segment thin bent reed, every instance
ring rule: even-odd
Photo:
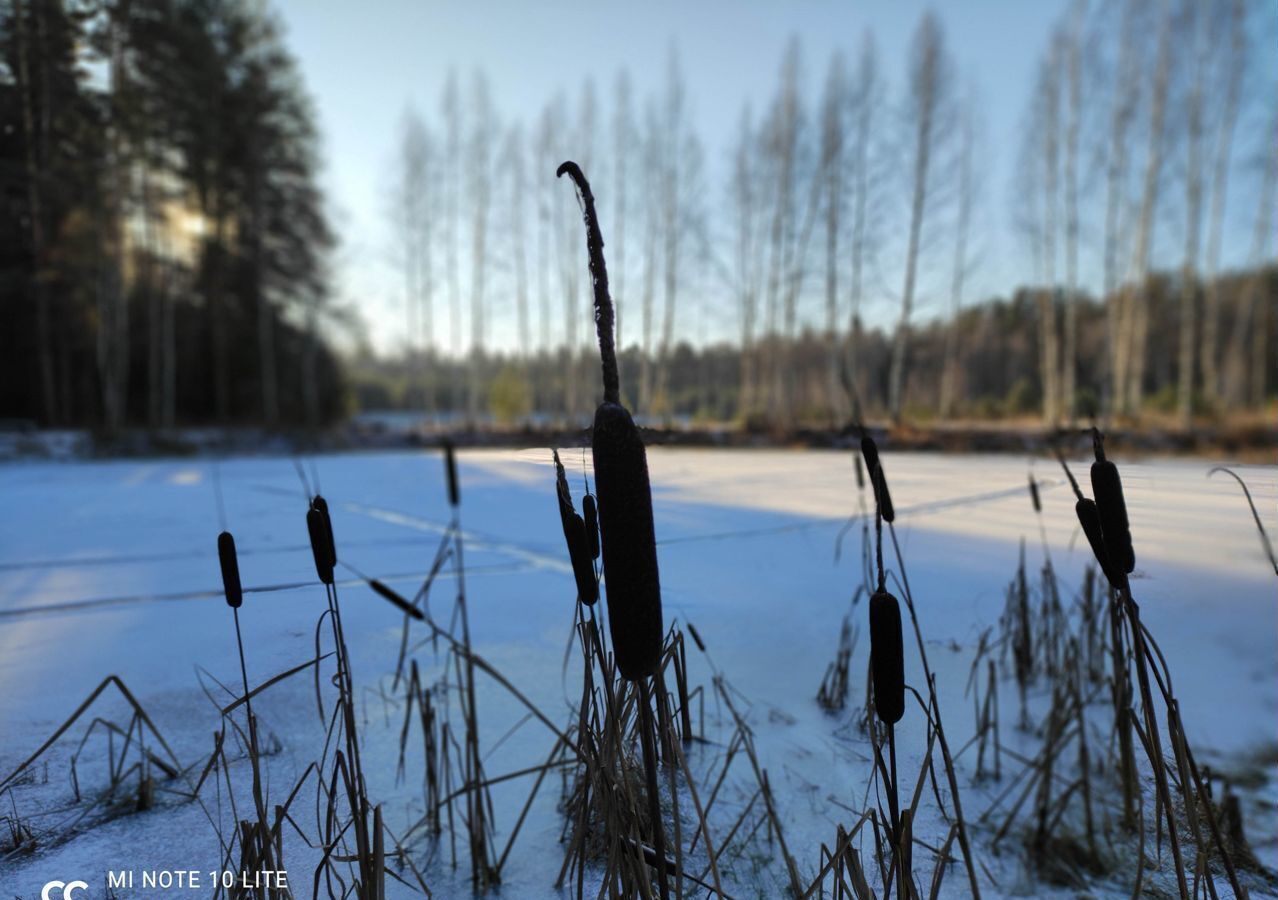
[[[1240,486],[1251,511],[1261,539],[1263,547],[1273,568],[1276,575],[1278,575],[1278,563],[1272,543],[1264,526],[1248,487],[1241,477],[1230,468],[1223,466],[1217,466],[1208,471],[1208,478],[1218,472],[1224,472],[1234,478]]]

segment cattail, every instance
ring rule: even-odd
[[[874,491],[876,503],[883,520],[889,523],[894,522],[894,509],[884,473],[882,468],[876,443],[867,432],[862,436],[861,443],[862,451]]]
[[[597,505],[594,495],[588,493],[584,496],[583,501],[584,522],[587,545],[591,560],[598,559],[600,554]]]
[[[597,410],[593,426],[592,447],[599,506],[599,518],[612,638],[619,668],[627,679],[634,681],[652,675],[659,666],[663,630],[660,588],[650,486],[644,445],[629,413],[620,404],[604,402]]]
[[[306,522],[318,579],[326,585],[330,585],[334,583],[333,567],[327,547],[327,534],[323,514],[313,506],[307,511]]]
[[[631,415],[620,403],[619,376],[613,336],[614,311],[609,292],[602,237],[589,184],[578,166],[572,161],[561,164],[556,175],[568,174],[574,182],[580,197],[587,234],[589,265],[593,283],[595,320],[600,349],[604,397],[595,414],[592,442],[603,565],[608,591],[609,622],[618,668],[627,679],[635,682],[655,673],[659,665],[663,635],[661,601],[650,486],[645,448]]]
[[[1081,527],[1096,559],[1107,579],[1115,589],[1121,589],[1123,578],[1110,564],[1102,529],[1100,514],[1095,501],[1084,496],[1079,485],[1059,449],[1054,447],[1054,452],[1063,469],[1076,498],[1075,512]]]
[[[1028,481],[1030,494],[1033,507],[1036,514],[1041,514],[1042,510],[1041,502],[1038,484],[1031,474]]]
[[[369,579],[368,584],[374,591],[392,604],[411,617],[420,621],[426,617],[420,609],[378,579]]]
[[[598,597],[598,588],[590,555],[585,523],[573,507],[566,474],[557,452],[553,451],[554,462],[556,469],[557,497],[562,527],[578,592],[579,601],[588,605],[594,604]]]
[[[235,543],[232,534],[228,531],[222,531],[218,537],[218,553],[226,602],[232,608],[239,608],[242,604],[242,589],[239,572]]]
[[[704,653],[706,649],[705,645],[694,625],[689,620],[686,624],[693,639],[700,651]]]
[[[861,454],[864,458],[865,464],[870,474],[871,479],[873,479],[873,474],[879,465],[879,457],[876,443],[868,432],[862,435],[861,440]]]
[[[1093,429],[1093,441],[1095,460],[1091,468],[1091,480],[1107,556],[1116,574],[1120,572],[1130,574],[1134,568],[1134,554],[1121,481],[1116,465],[1104,457],[1103,438],[1098,430]]]
[[[865,479],[861,454],[854,452],[855,469],[856,473],[857,486],[859,490],[864,490],[865,486]]]
[[[1122,578],[1110,564],[1102,530],[1100,514],[1096,502],[1089,498],[1078,498],[1075,508],[1080,525],[1096,559],[1107,579],[1117,590],[1122,587]]]
[[[874,704],[878,716],[883,723],[894,724],[902,718],[904,710],[904,679],[902,630],[899,604],[896,597],[885,590],[878,590],[871,596],[870,611],[871,663]]]
[[[459,484],[457,474],[454,443],[450,440],[444,440],[443,445],[445,460],[445,465],[449,502],[451,506],[455,509],[459,506],[460,500]]]
[[[331,518],[328,505],[324,497],[317,494],[312,501],[312,506],[322,514],[325,534],[325,548],[328,555],[330,567],[335,567],[337,562]]]

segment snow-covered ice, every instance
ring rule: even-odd
[[[242,612],[250,681],[259,682],[314,655],[315,622],[326,601],[315,577],[303,519],[307,503],[292,459],[255,457],[86,463],[13,463],[0,469],[0,779],[22,762],[109,673],[128,685],[184,764],[198,769],[221,717],[200,686],[239,683],[234,630],[221,594],[215,539],[220,528],[214,481],[220,481],[227,527],[235,533],[246,590]],[[665,618],[695,622],[715,663],[744,696],[792,849],[806,875],[816,873],[819,846],[863,807],[870,768],[868,744],[853,722],[864,689],[865,637],[854,654],[848,709],[828,715],[813,701],[860,574],[859,528],[849,532],[841,561],[834,560],[835,536],[859,507],[852,458],[846,451],[650,450]],[[1278,864],[1278,586],[1238,486],[1204,461],[1120,461],[1137,557],[1134,591],[1147,624],[1169,659],[1186,726],[1199,759],[1224,772],[1248,759],[1263,777],[1245,794],[1250,838],[1263,861]],[[1032,569],[1041,561],[1040,533],[1026,490],[1027,470],[1043,481],[1043,531],[1066,589],[1076,588],[1089,552],[1075,524],[1072,496],[1056,463],[1019,457],[895,454],[887,450],[883,461],[898,512],[897,528],[953,747],[963,745],[974,729],[966,675],[978,635],[998,621],[1024,538]],[[564,719],[577,688],[563,667],[575,596],[554,500],[549,450],[461,452],[462,510],[473,645],[546,712]],[[421,816],[419,778],[395,778],[399,723],[386,715],[376,690],[394,668],[402,617],[364,585],[357,571],[411,592],[428,567],[448,518],[440,456],[423,452],[323,456],[305,463],[330,502],[341,569],[339,589],[366,725],[371,795],[386,802],[388,819],[398,828]],[[11,792],[18,815],[50,838],[32,854],[0,859],[0,895],[32,900],[48,880],[81,878],[100,890],[107,869],[187,868],[208,871],[220,865],[217,837],[203,809],[163,799],[154,810],[74,827],[68,770],[82,724],[61,740],[30,781]],[[255,710],[280,743],[269,764],[274,792],[284,791],[317,755],[321,736],[308,674],[264,692]],[[502,879],[517,896],[549,896],[562,858],[557,779],[547,779]],[[489,773],[514,771],[543,761],[554,739],[534,721],[502,741],[525,711],[491,682],[478,698]],[[1270,531],[1277,532],[1278,470],[1240,465]],[[527,779],[494,787],[500,846],[527,795]],[[919,770],[924,733],[908,712],[898,736],[906,779]],[[992,896],[1024,890],[1023,874],[1011,853],[990,866]],[[456,875],[433,866],[435,896],[467,895],[464,864]],[[590,453],[575,449],[562,453],[577,498]],[[690,680],[708,687],[712,674],[704,657],[692,653]],[[289,870],[298,896],[309,896],[312,865]],[[432,591],[432,613],[447,621],[452,589]],[[768,897],[782,889],[767,866],[751,888]],[[79,762],[81,784],[93,782],[91,748]],[[947,893],[966,889],[960,869],[947,874]],[[122,703],[108,697],[99,714],[121,716]],[[965,802],[979,809],[986,789],[974,786]],[[919,670],[907,638],[907,680]],[[716,747],[697,750],[709,767]]]

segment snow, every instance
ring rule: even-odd
[[[0,779],[32,753],[109,673],[128,685],[183,763],[200,770],[221,717],[200,686],[240,683],[234,631],[221,592],[216,550],[218,481],[247,590],[242,612],[250,683],[260,682],[313,656],[315,623],[325,604],[305,534],[306,498],[292,459],[252,458],[75,463],[11,463],[0,473]],[[819,847],[866,805],[870,746],[853,721],[865,689],[864,603],[852,612],[863,633],[854,652],[848,708],[832,716],[813,700],[860,576],[860,527],[848,532],[841,560],[834,561],[835,537],[859,504],[851,454],[825,451],[655,449],[649,451],[666,618],[695,622],[714,663],[750,702],[748,715],[785,824],[787,842],[807,877],[817,870]],[[1212,461],[1120,461],[1138,561],[1134,593],[1170,664],[1187,729],[1199,760],[1224,768],[1252,758],[1266,777],[1244,797],[1250,839],[1264,862],[1278,864],[1278,637],[1275,580],[1238,486],[1226,476],[1207,477]],[[979,634],[998,620],[1024,538],[1031,572],[1041,563],[1040,533],[1025,489],[1027,471],[1043,481],[1043,532],[1066,589],[1077,587],[1089,552],[1075,525],[1072,495],[1054,461],[1020,457],[895,454],[886,448],[883,462],[898,512],[897,527],[953,750],[974,733],[966,675]],[[462,516],[474,647],[554,719],[565,721],[579,682],[564,664],[575,593],[559,527],[549,450],[461,452]],[[217,836],[201,808],[168,797],[147,813],[97,817],[72,829],[67,762],[85,727],[81,723],[57,744],[33,781],[12,792],[19,814],[47,836],[34,854],[0,858],[0,895],[32,900],[48,880],[82,878],[100,893],[107,869],[219,868]],[[427,570],[448,519],[441,460],[436,452],[323,455],[303,467],[330,502],[340,560],[409,594]],[[378,696],[394,668],[402,617],[347,568],[338,587],[363,710],[370,791],[398,831],[421,815],[420,777],[395,778],[400,721]],[[267,690],[254,707],[281,747],[267,762],[276,800],[318,754],[322,738],[309,672]],[[519,896],[550,896],[562,856],[557,777],[548,778],[514,847],[503,880]],[[491,681],[480,683],[480,721],[490,774],[540,764],[554,745],[550,731],[533,721],[501,741],[526,711]],[[897,731],[905,789],[912,790],[926,737],[915,709]],[[531,784],[524,778],[494,788],[498,847],[503,846]],[[1275,467],[1239,466],[1272,533],[1278,489]],[[781,869],[738,860],[739,896],[777,896]],[[997,884],[981,885],[993,897],[1026,889],[1027,876],[1012,852],[986,859]],[[436,896],[468,896],[465,863],[455,873],[437,861],[428,879]],[[298,896],[309,896],[314,855],[289,844],[290,882]],[[578,500],[590,454],[574,449],[562,453]],[[446,623],[453,589],[447,575],[432,593],[431,613]],[[997,792],[962,781],[969,819]],[[708,660],[690,648],[690,681],[711,690]],[[934,812],[915,834],[939,845],[946,835]],[[744,777],[722,799],[725,815],[749,798]],[[709,771],[722,747],[694,749],[693,767]],[[123,703],[108,697],[94,713],[124,722]],[[721,713],[712,698],[706,705],[707,736],[713,739]],[[965,893],[962,869],[951,868],[944,893]],[[920,666],[907,634],[907,679],[918,683]],[[1013,720],[1015,689],[1004,687],[1005,723]],[[89,783],[97,740],[78,763]],[[439,662],[427,646],[416,655],[427,669]]]

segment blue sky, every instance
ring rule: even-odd
[[[357,304],[378,347],[390,346],[399,327],[399,279],[391,264],[393,238],[385,213],[398,126],[407,103],[414,103],[428,119],[436,116],[443,79],[451,67],[465,77],[476,67],[487,72],[498,115],[532,121],[548,98],[563,90],[574,101],[586,76],[594,77],[605,116],[615,72],[627,67],[639,98],[659,87],[672,40],[679,52],[688,86],[693,121],[706,146],[708,200],[719,203],[727,150],[746,99],[758,110],[773,96],[782,51],[792,35],[802,43],[809,98],[817,98],[830,54],[839,47],[853,60],[865,28],[874,30],[890,99],[900,92],[911,33],[928,4],[911,0],[878,3],[801,0],[797,2],[591,3],[440,2],[436,0],[387,0],[359,3],[320,0],[274,0],[318,112],[325,160],[324,179],[342,245],[334,263],[339,299]],[[972,300],[1031,277],[1023,245],[1013,233],[1009,199],[1019,131],[1039,56],[1062,6],[1054,3],[973,1],[936,5],[960,76],[979,88],[984,144],[978,165],[985,192],[976,226],[979,259],[966,295]],[[925,282],[920,318],[939,312],[943,295],[940,263],[934,291]],[[872,321],[887,321],[895,301],[886,293],[866,311]],[[494,323],[494,344],[508,343],[509,322]],[[733,334],[729,308],[707,314]],[[699,321],[696,333],[716,336],[716,328]]]

